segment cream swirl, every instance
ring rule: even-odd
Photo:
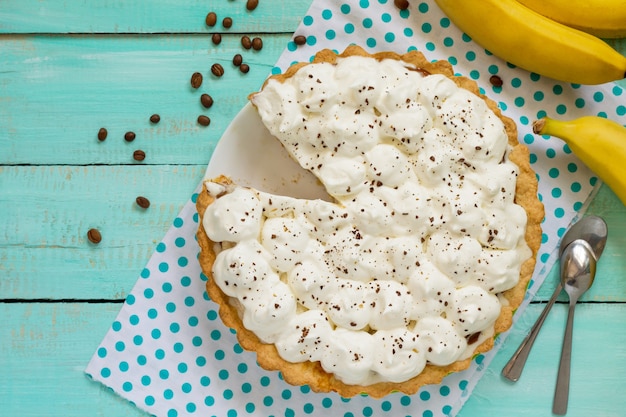
[[[266,342],[275,344],[280,355],[290,362],[319,361],[324,369],[346,383],[365,385],[380,381],[402,382],[421,373],[426,363],[444,366],[469,356],[475,350],[474,334],[491,335],[502,306],[497,294],[517,285],[521,264],[532,255],[524,240],[526,213],[514,200],[517,166],[506,158],[510,149],[503,124],[481,99],[442,75],[424,75],[398,60],[351,57],[337,59],[337,64],[317,63],[306,65],[282,83],[272,78],[252,99],[265,125],[298,163],[318,177],[336,202],[301,200],[238,187],[223,188],[207,179],[207,189],[217,200],[207,208],[202,225],[213,242],[226,242],[213,265],[213,277],[222,290],[241,304],[244,325]]]

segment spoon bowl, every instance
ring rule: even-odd
[[[566,248],[561,256],[561,284],[570,298],[570,302],[576,302],[592,285],[595,275],[597,261],[591,246],[585,239],[577,239]]]
[[[569,297],[569,306],[567,322],[560,360],[553,406],[553,413],[557,415],[563,415],[567,412],[570,380],[571,357],[574,313],[576,304],[579,299],[593,284],[596,270],[596,258],[590,245],[584,239],[577,239],[568,245],[561,256],[561,284]]]
[[[599,259],[605,247],[608,233],[608,229],[605,221],[601,218],[597,216],[588,216],[571,226],[563,237],[560,244],[559,251],[559,257],[562,258],[564,251],[573,242],[580,239],[587,243],[595,260]],[[527,335],[511,358],[502,370],[502,375],[509,380],[513,382],[518,381],[535,340],[549,312],[556,301],[563,288],[562,284],[559,282],[556,287],[554,292],[541,314]]]
[[[584,240],[589,245],[590,249],[596,260],[598,260],[604,250],[607,241],[608,229],[606,222],[601,217],[595,216],[588,216],[571,226],[561,240],[559,251],[559,256],[562,256],[565,249],[569,244],[578,239]]]

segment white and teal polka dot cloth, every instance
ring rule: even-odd
[[[204,292],[205,278],[196,261],[198,247],[194,237],[198,223],[194,195],[181,212],[147,264],[122,309],[86,369],[87,374],[151,414],[158,416],[328,416],[349,417],[383,415],[431,417],[456,415],[503,340],[501,336],[490,353],[476,357],[469,370],[448,377],[439,385],[425,387],[415,395],[393,394],[381,400],[364,397],[345,399],[335,394],[312,393],[307,386],[295,387],[283,382],[279,373],[264,371],[255,363],[255,355],[241,349],[233,333],[222,325],[215,306]],[[519,139],[531,149],[531,161],[540,181],[540,196],[546,207],[543,242],[538,264],[523,310],[554,263],[559,240],[571,221],[580,214],[599,182],[560,140],[532,135],[531,121],[543,115],[565,118],[599,114],[626,125],[626,108],[622,89],[612,84],[591,87],[561,83],[515,68],[495,57],[474,43],[447,19],[433,2],[412,0],[410,10],[400,12],[391,0],[315,0],[295,34],[307,36],[307,45],[297,47],[290,41],[272,72],[281,72],[293,62],[307,60],[319,49],[328,48],[340,51],[353,42],[371,51],[391,50],[402,53],[416,48],[431,59],[445,59],[454,64],[456,72],[476,80],[484,92],[498,103],[506,115],[514,119],[519,126]],[[488,78],[496,73],[504,82],[503,87],[492,87]]]

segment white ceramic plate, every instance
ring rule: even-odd
[[[274,194],[306,199],[330,199],[321,183],[309,172],[300,167],[295,161],[291,159],[287,152],[277,139],[267,130],[257,112],[251,104],[247,103],[230,124],[217,144],[205,174],[205,179],[215,178],[220,175],[225,175],[231,178],[237,184],[251,187]]]

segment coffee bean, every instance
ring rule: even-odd
[[[221,64],[217,63],[216,63],[211,66],[211,70],[212,74],[216,76],[216,77],[220,77],[224,75],[224,69]]]
[[[201,73],[197,72],[196,72],[192,74],[191,81],[191,86],[195,89],[199,88],[202,84],[203,78]]]
[[[222,24],[224,28],[229,28],[231,27],[233,22],[232,19],[233,18],[227,17],[223,19]]]
[[[150,202],[147,198],[142,196],[138,196],[136,199],[136,204],[140,207],[144,209],[146,209],[150,206]]]
[[[394,0],[394,2],[395,6],[399,8],[400,10],[404,10],[408,9],[409,5],[409,1],[407,0]]]
[[[150,116],[150,122],[154,124],[156,124],[160,122],[160,116],[158,114],[154,114]]]
[[[94,228],[90,228],[87,233],[87,237],[89,241],[95,244],[97,244],[101,242],[102,238],[101,234],[99,230]]]
[[[239,68],[242,73],[248,73],[250,69],[248,64],[242,63]]]
[[[295,35],[294,42],[297,45],[302,45],[306,44],[307,40],[306,36],[300,35],[296,36]]]
[[[126,132],[124,136],[125,141],[130,142],[132,142],[136,137],[135,133],[131,131],[127,132]]]
[[[247,35],[243,35],[245,36],[242,36],[241,41],[242,46],[246,49],[250,49],[252,47],[252,43],[250,39]]]
[[[216,33],[212,35],[212,41],[215,45],[219,45],[220,44],[222,39],[221,34],[217,33]]]
[[[133,159],[137,161],[142,161],[145,159],[146,155],[144,151],[140,150],[135,150],[133,153]]]
[[[251,11],[255,9],[258,5],[259,1],[257,0],[247,0],[246,7],[247,10]]]
[[[107,138],[108,132],[106,128],[100,128],[97,135],[99,141],[103,141]]]
[[[491,84],[495,87],[502,87],[503,83],[503,80],[497,75],[492,75],[489,80]]]
[[[251,45],[254,50],[258,50],[257,51],[262,49],[263,45],[262,39],[259,37],[255,37],[252,41]]]
[[[209,126],[211,121],[209,117],[204,115],[200,115],[197,120],[200,125],[205,126]]]
[[[243,59],[241,55],[242,54],[235,54],[233,58],[233,65],[238,66],[240,66],[242,63]]]
[[[202,106],[206,108],[210,108],[213,104],[214,103],[213,99],[210,95],[205,93],[201,95],[200,99]]]
[[[206,17],[205,21],[207,26],[213,27],[216,23],[217,21],[217,17],[216,13],[212,12],[209,12]]]

